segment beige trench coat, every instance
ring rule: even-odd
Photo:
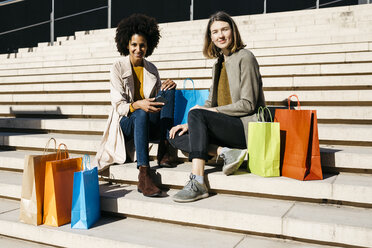
[[[98,169],[103,169],[109,165],[117,163],[120,164],[125,162],[128,154],[132,160],[135,160],[135,149],[133,143],[126,143],[120,125],[121,116],[128,116],[130,103],[134,102],[134,80],[132,74],[132,70],[129,56],[122,58],[114,63],[110,72],[110,94],[112,107],[107,121],[102,139],[95,158],[93,162],[93,165],[98,167]],[[143,82],[143,89],[145,98],[155,97],[161,87],[161,83],[157,68],[151,63],[144,59]]]

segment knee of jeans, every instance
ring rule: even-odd
[[[137,109],[135,112],[135,120],[136,122],[141,121],[139,122],[143,121],[147,121],[148,119],[148,113],[141,109]]]
[[[189,124],[195,122],[195,121],[199,121],[202,120],[203,115],[202,114],[203,110],[201,109],[194,109],[190,111],[189,110],[188,117],[188,122]]]

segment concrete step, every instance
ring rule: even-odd
[[[76,83],[71,82],[71,83],[67,82],[61,83],[55,82],[57,83],[34,83],[28,84],[30,83],[22,84],[0,84],[0,91],[3,95],[4,93],[19,92],[34,92],[36,93],[45,91],[49,92],[53,91],[54,92],[62,91],[60,92],[73,91],[80,91],[109,90],[110,86],[109,82],[86,82],[82,83],[74,82]]]
[[[262,36],[260,40],[253,40],[250,34],[246,36],[242,34],[243,41],[247,44],[247,48],[252,50],[259,49],[267,50],[262,54],[271,55],[277,54],[281,51],[287,51],[283,54],[292,54],[296,52],[304,46],[303,53],[323,53],[328,50],[332,51],[333,46],[342,45],[333,49],[334,52],[356,51],[360,51],[368,50],[368,42],[372,39],[372,35],[364,33],[363,34],[353,35],[347,33],[343,35],[324,37],[324,35],[317,37],[297,37],[278,40],[274,37],[266,37],[269,35],[274,36],[269,34],[261,35]],[[59,57],[72,59],[76,58],[99,57],[105,56],[106,57],[117,57],[118,54],[113,41],[112,45],[104,48],[89,48],[85,41],[73,47],[57,47],[53,50],[49,51],[39,51],[33,48],[33,52],[19,53],[7,56],[7,57],[21,59],[30,59],[43,57],[44,60],[54,60],[59,58]],[[193,38],[191,43],[187,41],[180,42],[176,40],[160,43],[165,45],[160,46],[154,51],[154,55],[159,54],[163,54],[202,51],[203,36],[199,38]],[[299,47],[293,51],[288,53],[290,47]],[[357,47],[363,47],[362,43],[367,43],[362,50],[357,49]],[[311,47],[320,47],[320,49],[315,49]]]
[[[22,248],[36,248],[40,247],[43,248],[50,247],[48,248],[55,247],[55,246],[48,245],[37,243],[31,241],[27,241],[15,238],[8,237],[4,236],[0,236],[0,246],[3,248],[24,247]]]
[[[88,230],[83,230],[71,229],[68,224],[60,227],[34,226],[21,223],[18,221],[19,209],[19,203],[7,200],[0,200],[0,205],[3,211],[0,215],[0,233],[12,237],[62,247],[87,247],[91,248],[100,247],[133,247],[138,248],[151,247],[155,248],[172,247],[190,247],[190,243],[194,247],[221,247],[225,248],[262,247],[295,248],[293,247],[331,247],[324,245],[318,245],[294,241],[275,238],[268,238],[244,234],[185,226],[131,218],[124,218],[104,216],[99,221],[94,227]]]
[[[328,145],[320,145],[322,165],[324,169],[332,169],[341,170],[345,169],[355,171],[368,171],[372,170],[372,148],[368,147],[354,147],[350,146]],[[45,147],[46,141],[43,143],[39,142],[37,147],[41,149],[41,151],[29,151],[25,150],[9,151],[0,151],[0,167],[7,169],[23,170],[24,164],[24,158],[26,154],[42,154],[42,151]],[[157,154],[157,144],[151,144],[149,153],[154,159]],[[179,151],[177,156],[181,159],[186,160],[188,155]],[[49,137],[58,137],[57,139],[58,143],[63,142],[59,140],[60,136],[51,133]],[[81,156],[81,154],[77,154],[71,153],[71,157]],[[67,144],[68,146],[73,144]]]
[[[32,68],[49,68],[69,66],[75,66],[98,65],[111,65],[119,56],[119,55],[115,57],[94,57],[83,59],[68,60],[60,59],[49,60],[45,61],[45,60],[39,58],[35,58],[28,62],[22,62],[22,59],[19,59],[18,63],[0,63],[0,70],[16,70]],[[9,62],[18,62],[15,60],[9,59]],[[204,57],[200,56],[199,55],[199,59]]]
[[[370,15],[366,14],[362,15],[360,13],[351,15],[348,12],[349,16],[339,16],[331,18],[328,16],[320,16],[313,15],[309,18],[300,17],[290,18],[286,20],[277,20],[270,22],[270,14],[266,14],[265,17],[264,22],[255,20],[248,16],[233,17],[236,21],[239,28],[240,32],[244,33],[259,34],[271,33],[275,34],[288,33],[299,33],[310,32],[314,34],[322,32],[326,29],[330,30],[327,35],[348,30],[360,31],[364,29],[369,30],[371,20]],[[166,40],[171,38],[175,39],[178,35],[197,36],[204,34],[208,19],[201,20],[173,23],[167,26],[161,26],[161,37]],[[72,46],[76,43],[84,41],[91,41],[94,39],[109,41],[113,41],[114,34],[111,31],[98,33],[93,30],[88,32],[90,34],[77,35],[72,39],[67,40],[62,38],[58,39],[62,45]],[[42,46],[42,48],[48,48],[48,46]]]
[[[73,63],[71,61],[67,61],[64,63],[32,63],[20,63],[20,67],[12,69],[10,69],[8,64],[6,70],[0,70],[0,76],[13,76],[38,75],[68,73],[106,72],[109,71],[114,60],[105,58],[103,59],[98,58],[97,61],[90,59],[87,66],[87,60],[78,60]],[[372,52],[355,52],[353,53],[341,53],[327,54],[305,55],[293,55],[271,56],[257,57],[259,63],[261,67],[265,67],[274,65],[279,66],[284,66],[300,64],[317,64],[328,63],[337,64],[332,66],[320,65],[320,72],[326,73],[330,70],[344,66],[342,63],[371,62]],[[154,62],[158,69],[170,69],[193,68],[209,68],[214,64],[215,60],[208,60],[204,58],[199,53],[191,56],[183,56],[177,57],[181,54],[175,54],[172,56],[172,60],[169,60],[171,56],[169,55],[161,60],[156,60],[156,58],[150,58],[152,62]],[[354,71],[365,65],[360,63],[355,65],[351,64],[347,64],[347,66],[354,66]]]
[[[316,75],[308,76],[310,75],[303,76],[299,75],[293,76],[285,76],[281,77],[269,76],[263,76],[263,86],[266,87],[315,87],[314,89],[317,87],[337,87],[342,86],[340,87],[347,86],[363,86],[370,85],[370,81],[371,75],[367,74],[366,75],[360,74],[348,75],[339,75]]]
[[[339,244],[366,246],[371,242],[372,223],[370,217],[372,209],[333,205],[300,202],[284,200],[259,198],[255,197],[218,194],[197,202],[185,204],[174,203],[169,197],[159,198],[146,198],[136,191],[136,186],[130,185],[111,185],[107,184],[100,187],[101,195],[101,207],[103,211],[159,220],[209,227],[241,232],[250,232],[283,236]],[[170,190],[165,194],[171,196],[175,194],[177,190]]]
[[[93,73],[102,72],[106,72],[110,70],[111,66],[112,65],[106,64],[108,65],[94,65],[68,66],[58,67],[44,68],[46,67],[40,68],[27,69],[5,70],[7,71],[1,70],[0,73],[0,77],[7,76],[14,76],[35,75],[60,74],[63,73],[69,74],[70,73],[87,73],[91,72]]]
[[[345,35],[339,35],[325,36],[320,35],[316,37],[298,38],[294,39],[296,38],[281,40],[271,40],[257,41],[253,41],[253,44],[249,47],[256,48],[271,47],[275,47],[302,46],[310,45],[325,44],[339,44],[346,43],[363,42],[367,42],[371,41],[372,34],[366,33],[368,34],[363,34]],[[275,44],[279,43],[279,45]]]
[[[16,199],[20,199],[21,195],[22,185],[22,173],[17,172],[5,171],[0,170],[0,196],[3,197],[11,198]]]
[[[278,76],[274,75],[263,75],[263,81],[264,91],[276,91],[291,88],[289,89],[298,90],[304,89],[309,90],[315,90],[319,89],[324,90],[355,90],[359,89],[363,90],[368,89],[370,75],[357,74],[351,75],[344,75],[317,75],[313,76],[303,75]],[[94,92],[95,91],[109,90],[109,76],[105,77],[102,81],[97,81],[93,80],[89,81],[85,80],[67,81],[58,82],[50,74],[49,76],[43,75],[45,82],[38,82],[40,81],[30,82],[0,83],[0,89],[3,95],[7,95],[14,92],[25,93],[35,92],[36,93],[44,91],[49,93],[61,91],[76,91],[81,90]],[[211,75],[207,75],[208,73],[201,71],[193,73],[196,69],[186,71],[191,72],[187,75],[198,76],[204,76],[204,78],[194,78],[195,87],[209,89],[211,82]],[[178,72],[170,71],[162,71],[161,69],[160,74],[163,80],[170,78],[165,76],[176,76],[172,78],[176,82],[178,90],[184,87],[183,83],[184,78],[180,77],[176,78]],[[186,86],[187,90],[193,86],[188,82]],[[60,74],[57,78],[64,75]],[[47,81],[49,80],[54,80],[54,82]]]
[[[6,118],[0,118],[0,128],[7,129],[32,129],[51,132],[56,131],[68,133],[70,131],[83,133],[92,132],[99,134],[103,132],[106,124],[106,119],[80,118],[63,119],[25,118],[4,117]],[[352,141],[361,141],[372,142],[372,130],[370,125],[352,124],[328,124],[320,123],[318,126],[320,140],[329,140]]]
[[[265,99],[267,101],[273,101],[275,102],[286,101],[288,96],[295,94],[299,97],[301,103],[302,102],[310,101],[317,102],[332,102],[336,101],[341,103],[346,101],[349,102],[355,102],[359,103],[372,101],[372,90],[369,90],[367,85],[368,89],[356,90],[311,90],[301,91],[301,87],[297,90],[293,90],[287,91],[288,90],[278,91],[272,91],[268,90],[264,91]]]
[[[7,150],[0,150],[0,171],[1,173],[1,169],[6,170],[16,171],[20,171],[22,172],[24,168],[24,160],[26,155],[41,155],[52,152],[57,152],[51,144],[50,147],[45,151],[47,152],[41,151],[19,150],[5,151]],[[78,157],[82,157],[83,155],[81,154],[69,153],[69,157],[73,158]],[[94,156],[90,154],[91,161],[93,161]],[[59,140],[56,141],[59,142]]]
[[[372,37],[363,37],[363,40],[357,39],[353,42],[349,41],[347,42],[326,40],[327,42],[321,39],[306,39],[299,41],[300,44],[286,42],[282,45],[279,41],[275,41],[275,44],[269,44],[266,46],[260,46],[257,43],[247,44],[247,48],[251,50],[257,56],[283,55],[306,54],[314,54],[334,52],[353,52],[370,51],[369,42]],[[120,56],[113,45],[107,48],[92,52],[82,52],[80,49],[73,53],[68,53],[60,46],[56,51],[57,53],[50,57],[50,52],[43,54],[34,49],[34,52],[29,52],[26,54],[20,52],[15,59],[15,54],[11,55],[7,55],[8,59],[0,60],[0,65],[6,64],[23,63],[41,62],[46,63],[50,61],[69,60],[84,60],[92,58],[117,58]],[[192,55],[184,55],[198,53],[201,55],[202,45],[202,38],[197,45],[190,46],[180,45],[172,48],[156,49],[150,59],[156,59],[158,55],[163,58],[165,57],[171,59],[175,57],[171,54],[184,54],[183,57]],[[84,43],[80,45],[85,47],[88,45]],[[345,39],[350,39],[348,35]]]
[[[56,116],[83,116],[88,117],[92,115],[95,116],[99,116],[103,118],[107,118],[108,114],[111,110],[111,106],[109,102],[102,102],[102,105],[62,105],[20,105],[18,104],[14,105],[10,104],[0,105],[0,118],[8,116],[20,118],[18,117],[23,116],[43,115],[47,116],[49,115]],[[341,120],[352,120],[356,122],[366,120],[372,120],[372,106],[357,106],[359,107],[351,106],[301,106],[302,109],[316,110],[318,119],[329,120],[335,122],[341,122]]]
[[[103,66],[66,67],[54,70],[56,68],[44,69],[37,69],[25,70],[24,74],[20,75],[9,75],[0,77],[0,83],[32,83],[50,82],[73,81],[80,81],[84,82],[88,81],[109,80],[109,65]],[[352,75],[369,74],[372,70],[372,63],[352,63],[330,64],[289,65],[271,66],[261,66],[260,71],[263,77],[294,76],[344,75]],[[173,78],[198,77],[211,78],[211,69],[213,64],[213,60],[198,60],[194,61],[162,62],[157,64],[161,78]],[[5,75],[10,73],[2,71]]]
[[[14,133],[0,132],[0,146],[6,146],[22,148],[30,148],[43,150],[48,140],[53,137],[60,143],[66,144],[69,150],[73,151],[77,151],[80,153],[93,153],[95,154],[100,143],[101,139],[101,135],[94,135],[72,134],[49,133],[49,134],[44,133],[40,134],[28,133]]]
[[[215,192],[234,192],[234,194],[248,194],[272,196],[287,199],[291,197],[304,199],[319,200],[325,199],[330,201],[366,204],[372,204],[372,175],[342,173],[337,175],[328,174],[324,174],[324,180],[308,181],[301,181],[284,177],[263,178],[246,172],[244,167],[232,176],[225,176],[222,172],[222,167],[209,165],[205,167],[206,175],[205,179],[210,189]],[[158,168],[157,171],[161,180],[162,184],[183,187],[191,171],[191,162],[177,165],[177,168]],[[110,178],[131,182],[138,182],[138,171],[135,163],[121,165],[114,165],[110,167]],[[152,166],[156,166],[155,161]]]
[[[74,105],[52,104],[48,105],[42,104],[36,105],[28,105],[16,104],[14,105],[10,104],[0,105],[0,115],[10,116],[29,115],[81,115],[85,116],[94,115],[102,115],[106,116],[111,110],[111,106],[109,102],[103,102],[99,105],[83,105],[80,103]]]
[[[17,103],[28,102],[34,102],[36,98],[40,102],[68,103],[69,102],[101,102],[110,101],[110,97],[109,92],[105,93],[95,92],[91,94],[81,93],[78,91],[74,92],[62,93],[52,93],[42,92],[38,94],[33,92],[29,94],[20,94],[15,92],[8,94],[1,94],[0,103],[19,102]]]
[[[0,84],[3,83],[23,83],[27,82],[29,83],[52,82],[59,82],[68,81],[66,82],[78,81],[82,82],[89,81],[94,81],[109,80],[109,71],[105,72],[99,73],[101,72],[93,73],[77,73],[63,74],[65,73],[50,75],[38,75],[20,76],[4,77],[0,77]]]
[[[350,120],[359,121],[368,120],[372,120],[372,107],[364,106],[357,106],[359,107],[351,106],[330,106],[332,107],[324,106],[301,106],[301,109],[308,110],[316,110],[318,119],[327,120],[331,120],[335,121],[340,120]]]
[[[225,191],[237,194],[249,194],[273,196],[278,196],[285,199],[297,198],[315,200],[324,200],[338,202],[344,202],[350,204],[372,204],[372,175],[343,173],[336,175],[328,174],[324,174],[324,180],[308,181],[300,181],[293,179],[283,177],[265,178],[251,174],[245,172],[244,167],[232,176],[226,177],[221,171],[221,166],[208,166],[207,164],[206,169],[207,174],[205,178],[210,189],[215,192]],[[182,187],[185,183],[191,170],[191,162],[177,165],[177,168],[158,168],[157,171],[161,180],[162,184]],[[0,195],[4,197],[19,198],[21,189],[22,174],[18,172],[0,171]],[[138,171],[135,163],[121,165],[114,165],[110,167],[110,178],[117,180],[133,182],[137,182],[138,178]],[[40,154],[33,152],[7,152],[1,153],[1,165],[7,163],[14,162],[19,165],[24,158],[24,154]],[[151,162],[152,166],[156,167],[156,162]],[[71,157],[80,156],[76,155]]]
[[[0,75],[13,75],[36,74],[42,72],[42,74],[57,73],[65,67],[78,67],[80,71],[84,71],[84,67],[89,69],[96,65],[100,71],[103,66],[111,66],[115,58],[91,58],[86,60],[50,61],[42,62],[35,59],[35,62],[23,63],[21,62],[16,64],[12,63],[6,64],[0,64]],[[354,52],[325,54],[315,54],[305,55],[301,54],[274,56],[256,56],[260,66],[275,65],[307,64],[322,63],[368,62],[371,62],[372,52]],[[201,52],[195,52],[193,53],[181,53],[169,55],[163,54],[154,55],[149,58],[159,69],[167,66],[170,68],[169,63],[175,63],[170,65],[174,67],[182,68],[182,63],[190,63],[193,61],[196,63],[202,63],[203,60],[209,61],[204,58]],[[214,60],[209,60],[212,62],[205,62],[204,66],[211,66],[214,62]],[[66,71],[70,70],[79,71],[75,68],[71,69],[67,68]],[[44,68],[41,70],[37,70],[37,68]]]
[[[86,132],[99,132],[103,133],[106,123],[106,119],[95,119],[89,118],[81,119],[77,118],[69,119],[51,119],[29,118],[0,118],[0,128],[28,129],[44,130],[48,130],[52,131],[56,130],[65,131],[74,131],[83,133]]]
[[[334,141],[332,140],[343,141],[354,141],[361,142],[359,141],[368,142],[372,142],[372,130],[371,125],[365,125],[333,124],[318,124],[319,138],[321,140],[329,140]]]
[[[326,74],[324,75],[341,74],[355,74],[370,73],[372,68],[372,63],[345,63],[343,64],[325,64],[303,65],[292,65],[288,66],[284,65],[278,66],[261,66],[260,71],[263,76],[268,76],[272,75],[279,76],[285,76],[289,75],[293,76],[298,75],[319,75]]]
[[[372,243],[372,221],[370,217],[372,213],[372,209],[306,203],[249,197],[218,194],[200,201],[186,204],[175,203],[169,197],[159,198],[144,198],[140,193],[136,192],[136,186],[118,185],[101,186],[102,210],[121,213],[127,215],[158,219],[211,227],[226,228],[226,229],[285,236],[340,244],[368,246]],[[168,190],[167,195],[173,196],[177,190]]]

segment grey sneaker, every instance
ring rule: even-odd
[[[189,182],[184,187],[184,188],[175,194],[172,198],[175,202],[190,202],[198,200],[203,198],[207,198],[209,196],[208,191],[208,190],[205,184],[201,184],[196,180],[195,179],[195,175],[194,177],[191,173]]]
[[[225,175],[229,175],[234,173],[240,166],[243,162],[247,152],[247,149],[239,150],[241,149],[232,149],[225,147],[223,147],[219,156],[223,158],[224,162],[224,165],[222,170]]]

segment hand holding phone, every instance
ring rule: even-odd
[[[167,99],[165,99],[165,98],[161,96],[157,96],[154,101],[157,102],[161,102],[165,104],[162,106],[157,106],[161,108],[162,107],[166,104],[167,104]]]

